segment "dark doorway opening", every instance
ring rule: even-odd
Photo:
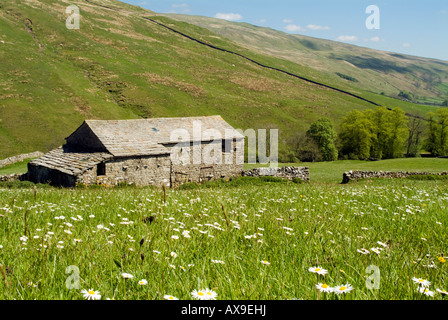
[[[97,176],[102,176],[106,175],[106,166],[104,162],[97,164]]]

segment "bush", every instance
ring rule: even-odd
[[[410,92],[404,91],[400,91],[400,94],[399,92],[398,97],[400,97],[410,101],[413,101],[414,99],[414,97],[412,93]]]
[[[346,80],[354,82],[358,82],[358,80],[357,79],[347,75],[337,72],[336,74],[340,77]]]

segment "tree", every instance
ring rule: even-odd
[[[382,159],[384,155],[388,143],[391,135],[390,125],[389,112],[386,107],[377,107],[379,108],[366,110],[365,113],[367,117],[372,123],[372,131],[374,138],[372,142],[372,146],[370,154],[372,158]]]
[[[307,132],[307,135],[314,140],[318,148],[321,152],[323,161],[333,161],[337,160],[338,156],[338,152],[335,143],[337,138],[337,134],[330,119],[326,118],[321,118],[312,124]]]
[[[411,114],[413,115],[409,118],[408,125],[408,135],[406,153],[406,157],[416,157],[419,153],[422,146],[422,138],[421,137],[425,129],[425,125],[424,121],[420,116],[416,114]]]
[[[323,160],[322,154],[315,140],[311,138],[308,134],[301,132],[303,133],[297,134],[294,138],[294,143],[296,150],[296,156],[300,161],[305,162],[318,162]]]
[[[428,136],[425,142],[425,149],[429,152],[430,152],[432,156],[438,156],[440,152],[440,143],[439,141],[437,117],[435,113],[430,111],[427,115],[428,129]]]
[[[435,112],[431,112],[427,114],[428,122],[428,137],[425,144],[425,149],[430,152],[434,156],[448,156],[448,109],[444,108],[439,108]]]
[[[436,113],[439,119],[439,130],[440,140],[439,138],[440,144],[440,150],[441,156],[445,156],[448,155],[448,110],[444,108],[441,108],[437,109]]]
[[[404,149],[404,144],[408,134],[407,123],[407,118],[403,110],[397,108],[390,110],[385,107],[378,107],[375,109],[371,109],[364,111],[355,110],[347,115],[343,120],[340,133],[342,149],[341,152],[347,155],[351,158],[362,159],[374,158],[379,159],[400,157]]]
[[[388,158],[390,159],[395,158],[402,157],[403,152],[403,148],[407,137],[409,135],[407,126],[408,120],[403,110],[399,108],[394,108],[388,112],[389,137],[388,137],[384,146],[384,154],[383,158]]]
[[[341,153],[347,155],[353,159],[368,159],[370,156],[370,152],[373,141],[375,137],[373,133],[373,126],[371,121],[366,116],[366,114],[358,110],[353,110],[344,117],[341,124],[339,137],[341,145]]]

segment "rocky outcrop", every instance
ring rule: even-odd
[[[398,172],[386,171],[363,171],[358,170],[354,171],[343,172],[343,177],[342,184],[347,183],[354,180],[364,179],[377,178],[404,178],[415,175],[437,175],[441,176],[448,175],[447,172],[436,173],[424,172],[410,172],[402,171]]]
[[[297,178],[305,181],[309,181],[309,167],[286,167],[274,168],[266,167],[268,168],[261,167],[263,168],[257,168],[249,170],[245,170],[242,172],[242,176],[259,177],[264,176],[268,176],[284,178],[290,180]]]

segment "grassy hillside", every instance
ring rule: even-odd
[[[242,54],[262,63],[338,87],[391,107],[399,106],[408,111],[418,110],[424,113],[433,108],[399,101],[348,85],[346,80],[333,78],[315,69],[288,60],[256,52],[201,27],[158,15],[153,12],[112,0],[78,1],[59,0],[25,1],[0,0],[0,122],[0,158],[34,150],[47,151],[64,143],[64,139],[86,119],[125,119],[142,117],[220,115],[236,128],[280,128],[281,153],[288,148],[286,140],[295,132],[306,130],[311,122],[322,116],[329,116],[337,123],[349,110],[371,108],[371,104],[347,95],[331,90],[258,66],[243,58],[207,47],[142,18],[149,17],[202,41]],[[65,25],[66,17],[65,8],[73,3],[81,9],[80,30],[68,30]]]
[[[201,26],[230,39],[246,47],[272,56],[290,60],[301,65],[309,66],[322,73],[332,81],[336,81],[341,79],[354,88],[360,88],[377,93],[383,93],[392,97],[397,97],[401,90],[411,92],[416,96],[416,101],[423,102],[442,103],[448,95],[448,62],[444,61],[375,50],[334,41],[326,40],[299,35],[294,35],[264,27],[260,27],[245,23],[232,22],[220,19],[189,15],[169,14],[169,17]]]

